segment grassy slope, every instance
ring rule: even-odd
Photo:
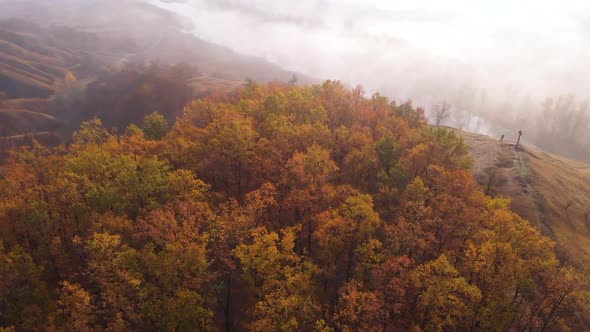
[[[46,97],[53,94],[56,82],[64,77],[68,71],[67,67],[73,64],[73,59],[68,53],[50,46],[47,42],[42,42],[38,36],[24,31],[18,31],[12,30],[8,27],[0,27],[0,87],[9,97],[16,98]]]
[[[240,55],[226,48],[205,42],[192,35],[181,32],[157,20],[149,24],[141,20],[142,25],[150,31],[129,31],[129,25],[115,15],[111,22],[98,21],[80,28],[81,22],[69,22],[74,28],[63,26],[45,27],[38,21],[39,25],[17,20],[0,21],[0,137],[10,137],[25,134],[31,135],[37,132],[51,132],[69,117],[50,102],[67,73],[71,71],[82,81],[89,82],[104,70],[121,68],[125,63],[151,61],[170,63],[185,62],[197,67],[201,75],[188,82],[197,97],[212,91],[223,93],[243,84],[246,77],[263,82],[276,79],[287,81],[294,74],[262,59]],[[129,5],[122,8],[131,13],[150,11]],[[309,83],[313,80],[299,74],[299,83]],[[23,3],[24,8],[35,8],[34,4]],[[47,113],[53,117],[39,116],[35,113]]]
[[[214,91],[222,93],[230,91],[246,83],[245,81],[241,81],[225,79],[210,76],[202,75],[193,78],[189,80],[189,84],[198,95],[203,94]]]
[[[486,188],[492,178],[489,194],[511,197],[513,209],[522,216],[530,221],[555,240],[560,253],[566,260],[579,266],[590,266],[590,164],[571,160],[548,153],[526,145],[517,151],[514,147],[514,142],[506,142],[501,145],[498,140],[486,136],[459,131],[471,148],[471,152],[475,160],[474,171],[478,179]]]

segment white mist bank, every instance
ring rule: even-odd
[[[411,99],[429,112],[432,106],[444,100],[452,104],[451,116],[445,121],[447,125],[492,136],[507,135],[520,129],[524,118],[541,115],[543,99],[572,93],[583,99],[590,96],[590,3],[583,1],[477,1],[426,1],[414,2],[366,0],[326,1],[318,0],[282,1],[260,0],[150,0],[153,4],[190,19],[193,25],[191,32],[200,38],[229,47],[241,53],[265,58],[288,69],[321,79],[338,79],[351,86],[362,84],[370,94],[376,91],[400,101]]]
[[[507,90],[516,90],[534,97],[572,93],[585,96],[590,90],[590,66],[586,60],[590,55],[590,4],[583,1],[494,1],[422,1],[417,4],[398,1],[355,0],[339,1],[302,0],[297,2],[261,0],[202,0],[168,1],[151,0],[151,3],[191,19],[193,23],[192,32],[199,37],[231,48],[241,53],[265,58],[286,68],[317,77],[339,79],[353,85],[362,84],[369,91],[379,90],[393,96],[416,99],[440,98],[449,89],[459,89],[467,84],[486,90],[489,96],[502,95]]]

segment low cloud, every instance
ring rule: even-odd
[[[466,83],[475,84],[482,89],[491,90],[490,95],[501,94],[505,89],[519,90],[526,94],[542,96],[552,92],[586,94],[587,85],[578,81],[590,72],[585,60],[590,54],[590,44],[581,45],[587,24],[576,25],[571,18],[572,14],[585,18],[590,17],[590,12],[582,2],[572,1],[565,5],[558,1],[513,3],[507,0],[501,0],[494,3],[480,4],[458,0],[441,3],[433,0],[414,4],[400,1],[354,0],[335,1],[323,0],[301,0],[294,2],[263,0],[192,0],[162,6],[194,20],[196,34],[208,40],[228,46],[242,53],[264,57],[281,65],[313,76],[351,80],[351,84],[362,83],[370,89],[384,88],[393,94],[401,89],[402,96],[416,99],[435,98],[449,86],[462,86]]]

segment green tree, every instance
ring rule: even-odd
[[[169,130],[168,122],[164,116],[156,112],[151,113],[153,114],[147,115],[144,119],[144,124],[143,131],[146,138],[152,140],[160,140],[165,137]]]
[[[99,118],[94,118],[94,119],[84,122],[81,125],[80,130],[79,130],[73,134],[73,139],[74,143],[79,144],[100,144],[106,142],[110,135],[106,129],[102,126],[102,122]]]

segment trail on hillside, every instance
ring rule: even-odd
[[[551,154],[524,144],[517,150],[514,142],[505,142],[501,144],[499,140],[482,135],[458,131],[469,145],[474,161],[474,174],[489,195],[512,198],[512,207],[519,214],[537,226],[541,231],[555,240],[559,251],[563,258],[576,265],[590,265],[590,165]]]
[[[47,120],[52,120],[57,121],[56,117],[50,114],[32,111],[26,110],[22,110],[4,109],[0,109],[0,113],[22,114],[27,115],[31,115],[38,116]]]

